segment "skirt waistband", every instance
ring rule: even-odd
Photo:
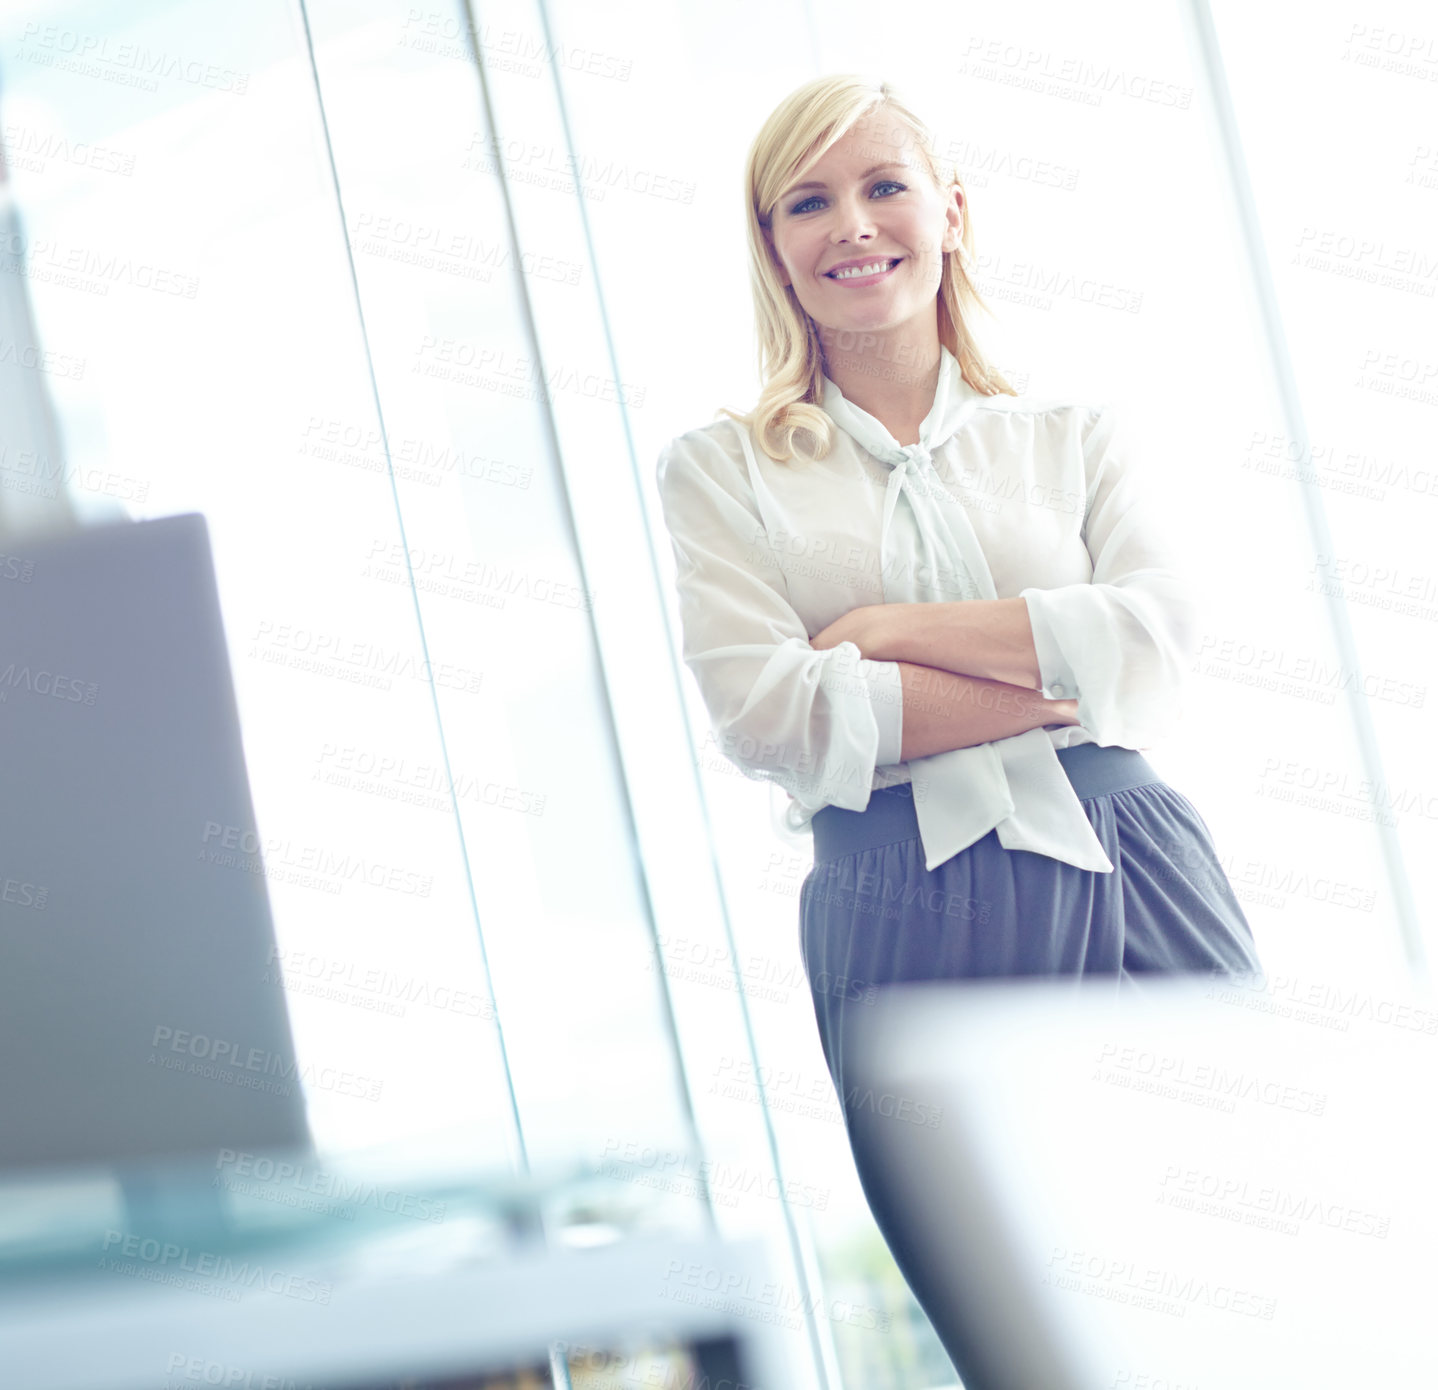
[[[856,852],[920,837],[910,782],[872,791],[866,811],[858,812],[835,806],[823,806],[812,818],[815,863],[828,862]],[[1080,801],[1162,781],[1138,750],[1087,743],[1054,750]]]

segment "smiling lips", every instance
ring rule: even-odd
[[[878,282],[892,271],[902,258],[874,258],[864,262],[852,263],[824,273],[826,277],[839,283],[864,285]]]

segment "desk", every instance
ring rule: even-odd
[[[694,1369],[711,1384],[792,1385],[783,1335],[765,1315],[766,1263],[760,1244],[649,1234],[622,1236],[591,1248],[545,1248],[533,1238],[498,1247],[480,1215],[451,1207],[442,1220],[405,1222],[399,1217],[343,1236],[331,1219],[310,1237],[208,1249],[203,1236],[162,1241],[114,1227],[97,1233],[101,1250],[29,1279],[13,1261],[0,1296],[0,1381],[10,1390],[138,1390],[218,1385],[248,1390],[365,1390],[543,1366],[556,1341],[577,1354],[672,1346],[694,1348]]]

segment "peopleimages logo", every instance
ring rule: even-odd
[[[32,694],[51,697],[66,702],[94,705],[98,691],[98,685],[74,676],[59,674],[46,668],[36,668],[12,662],[0,669],[0,702],[7,700],[12,692],[26,691]]]
[[[299,1198],[320,1197],[342,1206],[367,1206],[420,1221],[437,1222],[444,1219],[448,1204],[433,1197],[384,1186],[360,1177],[347,1177],[340,1173],[272,1157],[225,1148],[218,1152],[212,1185],[292,1205],[305,1205]]]
[[[205,821],[197,858],[212,864],[275,876],[281,866],[327,881],[336,892],[347,882],[359,881],[376,888],[429,898],[433,885],[433,876],[377,861],[347,848],[342,851],[319,845],[304,845],[276,835],[262,840],[255,831],[242,827]]]
[[[267,1089],[279,1094],[289,1094],[288,1088],[279,1088],[259,1078],[279,1078],[286,1083],[297,1079],[306,1087],[378,1101],[384,1082],[331,1067],[302,1066],[294,1059],[268,1050],[161,1025],[154,1030],[150,1063],[168,1070],[184,1070],[256,1089]]]
[[[103,1238],[102,1249],[115,1254],[102,1257],[98,1267],[130,1273],[120,1259],[136,1261],[155,1270],[196,1275],[224,1284],[265,1290],[275,1294],[328,1305],[333,1291],[330,1283],[285,1272],[247,1259],[237,1262],[229,1256],[213,1252],[197,1251],[170,1242],[109,1229]]]
[[[176,1352],[169,1356],[166,1367],[170,1379],[160,1390],[178,1390],[189,1384],[222,1387],[226,1390],[323,1390],[307,1380],[302,1384],[289,1377],[277,1373],[257,1370],[205,1357]]]

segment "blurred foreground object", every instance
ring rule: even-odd
[[[1122,992],[1110,981],[1009,980],[891,987],[856,1025],[853,1064],[860,1095],[871,1095],[856,1141],[901,1171],[893,1185],[913,1198],[895,1218],[929,1287],[951,1291],[944,1307],[925,1310],[981,1371],[968,1390],[1091,1390],[1149,1384],[1223,1386],[1226,1390],[1438,1383],[1438,1347],[1424,1331],[1438,1286],[1430,1256],[1438,1237],[1438,1197],[1430,1177],[1438,1093],[1438,1011],[1432,998],[1398,982],[1386,991],[1260,977],[1143,976]]]

